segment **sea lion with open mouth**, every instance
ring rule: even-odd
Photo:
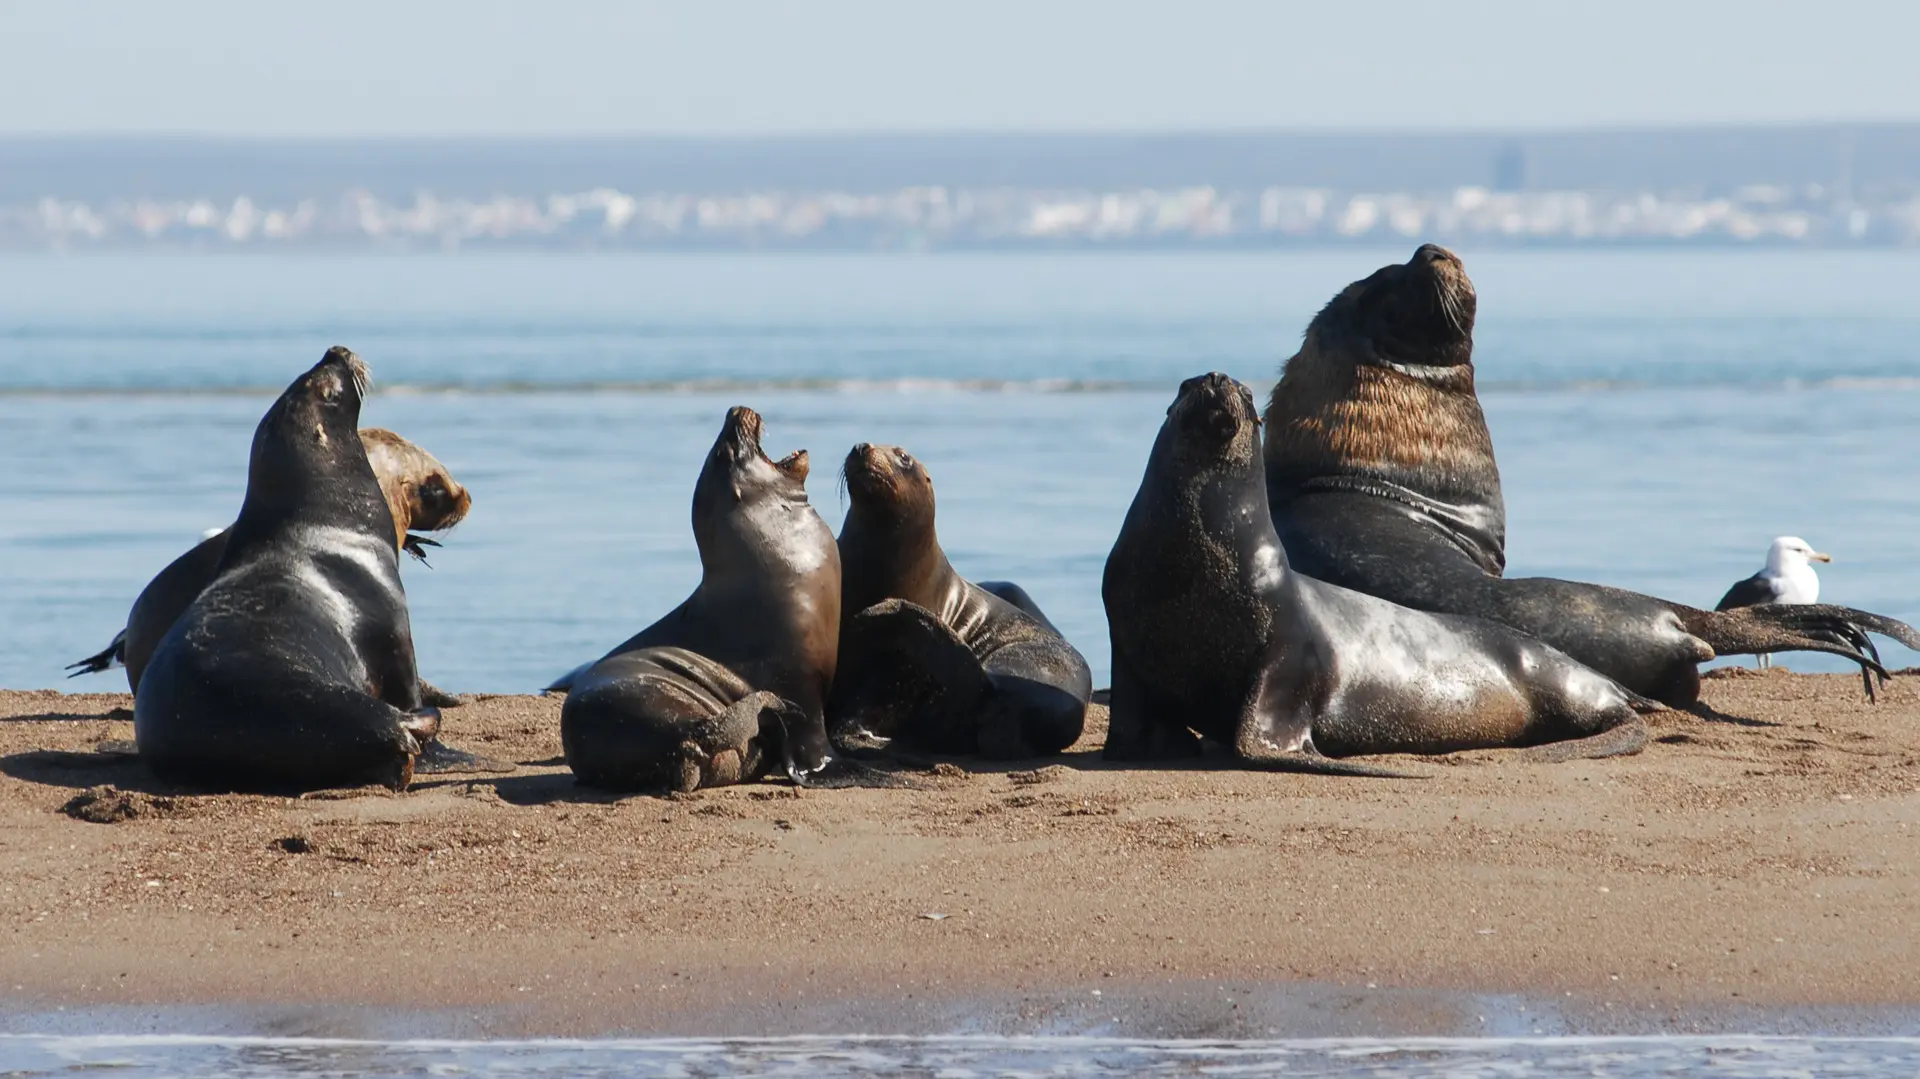
[[[761,449],[762,418],[750,408],[732,408],[697,480],[693,501],[693,528],[702,564],[702,582],[682,605],[572,677],[560,722],[565,759],[581,784],[611,790],[694,789],[753,780],[779,765],[799,784],[832,762],[823,709],[837,666],[841,576],[834,536],[806,498],[809,457],[803,449],[775,463]]]

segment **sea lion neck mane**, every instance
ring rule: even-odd
[[[1314,490],[1350,490],[1386,498],[1431,517],[1484,572],[1497,575],[1504,571],[1504,503],[1490,433],[1475,392],[1472,331],[1477,310],[1476,295],[1459,259],[1440,247],[1424,244],[1406,264],[1388,266],[1342,290],[1310,323],[1301,349],[1289,359],[1270,397],[1265,449],[1269,488],[1279,498]]]

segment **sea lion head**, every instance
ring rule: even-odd
[[[431,453],[389,430],[365,427],[358,431],[404,544],[407,530],[444,531],[460,523],[471,509],[471,495]]]
[[[312,445],[324,448],[327,457],[341,454],[345,447],[339,446],[342,422],[348,425],[346,433],[353,436],[343,441],[359,449],[356,421],[371,378],[369,368],[357,355],[343,346],[334,346],[325,353],[322,359],[287,388],[266,415],[256,433],[256,449],[260,438],[269,434],[298,446]]]
[[[1167,411],[1167,419],[1161,431],[1169,449],[1184,463],[1242,467],[1258,461],[1260,450],[1259,428],[1261,421],[1250,389],[1226,374],[1215,372],[1185,380]]]
[[[1461,260],[1446,248],[1424,243],[1407,262],[1387,266],[1341,290],[1308,326],[1306,352],[1349,355],[1414,375],[1441,375],[1445,369],[1470,369],[1477,296]]]
[[[925,467],[902,447],[861,443],[854,446],[843,463],[842,476],[855,513],[906,526],[931,525],[935,515],[933,483]]]
[[[729,528],[723,523],[737,519],[762,521],[759,528],[748,530],[774,538],[792,511],[811,512],[805,485],[811,465],[807,450],[798,450],[775,462],[762,449],[763,420],[753,409],[738,405],[728,411],[723,427],[707,458],[694,490],[693,521],[696,539],[704,554]]]
[[[280,521],[291,518],[321,519],[333,524],[377,525],[381,534],[394,535],[392,519],[357,431],[362,403],[370,382],[369,368],[350,349],[336,345],[315,365],[288,386],[257,426],[251,453],[247,496],[239,523],[246,523],[251,509],[256,521]]]

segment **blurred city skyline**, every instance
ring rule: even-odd
[[[1820,3],[1619,0],[1600,6],[1464,0],[1443,4],[1382,0],[1362,6],[1214,0],[1150,3],[1133,0],[976,1],[963,7],[864,0],[508,3],[423,0],[398,5],[346,0],[323,6],[191,0],[159,5],[120,0],[0,3],[0,134],[70,136],[117,134],[303,137],[379,136],[780,135],[841,132],[1070,131],[1537,131],[1679,125],[1920,120],[1920,69],[1908,56],[1920,33],[1920,7],[1889,0]]]

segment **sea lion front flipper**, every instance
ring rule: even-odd
[[[516,771],[517,766],[513,763],[485,757],[451,747],[435,736],[423,744],[414,764],[416,774],[504,773]]]
[[[1203,751],[1200,741],[1189,728],[1167,719],[1116,647],[1113,654],[1111,686],[1109,692],[1109,724],[1102,755],[1104,760],[1126,762],[1145,762],[1196,757]]]
[[[1651,730],[1637,714],[1630,720],[1597,734],[1529,747],[1515,751],[1514,758],[1525,762],[1557,764],[1580,759],[1597,759],[1636,754],[1642,751],[1651,739]]]
[[[972,753],[978,749],[978,714],[993,686],[978,657],[928,609],[904,600],[889,599],[860,611],[845,628],[829,711],[837,741],[843,737],[855,745],[864,739],[885,738],[935,753]]]

